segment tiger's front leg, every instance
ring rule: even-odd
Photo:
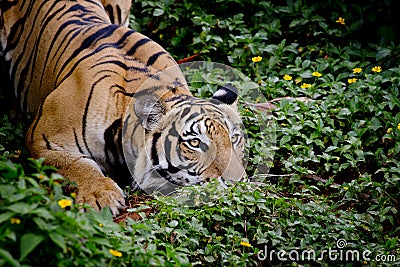
[[[101,160],[101,156],[104,151],[104,131],[106,123],[102,120],[96,117],[104,118],[106,116],[98,111],[84,115],[85,105],[87,97],[82,93],[74,92],[71,94],[67,87],[62,87],[55,90],[47,96],[26,135],[26,145],[32,157],[36,158],[45,157],[45,164],[55,166],[60,174],[69,179],[77,184],[78,190],[76,201],[80,204],[88,204],[96,210],[109,207],[113,215],[117,215],[119,209],[124,208],[125,201],[125,197],[120,187],[111,179],[103,175],[101,163],[94,159]],[[86,117],[88,121],[86,131],[82,131],[82,117]],[[73,83],[69,88],[76,88]]]
[[[96,210],[99,210],[108,206],[114,216],[118,214],[120,209],[124,208],[125,204],[125,197],[123,192],[117,184],[110,178],[104,176],[97,164],[97,163],[83,155],[75,154],[65,151],[49,151],[41,154],[41,156],[45,157],[45,164],[57,167],[59,173],[65,177],[77,183],[78,187],[78,193],[75,201],[79,204],[87,204],[91,206]]]

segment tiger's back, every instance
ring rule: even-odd
[[[0,3],[0,9],[2,24],[0,38],[2,54],[10,64],[10,74],[21,109],[33,113],[35,117],[26,136],[26,143],[33,157],[46,157],[46,163],[57,167],[60,173],[79,184],[77,202],[86,203],[97,209],[109,206],[115,215],[124,204],[124,196],[122,191],[114,181],[103,175],[120,169],[127,170],[122,145],[123,116],[134,98],[143,95],[154,95],[163,105],[156,117],[161,120],[166,117],[181,99],[192,99],[183,75],[170,55],[159,45],[138,32],[111,23],[110,19],[111,9],[105,10],[108,1],[68,1],[20,0]],[[152,142],[156,131],[162,132],[166,130],[157,127],[147,128],[148,114],[144,117],[134,115],[129,127],[132,131],[147,132],[144,136],[135,134],[137,142]],[[137,161],[146,162],[144,169],[136,168],[142,172],[159,167],[150,166],[155,160],[145,158],[145,154]],[[220,132],[229,139],[234,127],[225,123]],[[129,184],[131,175],[124,173],[118,177],[120,184]],[[199,180],[200,174],[187,169],[182,176],[195,176],[194,180]],[[208,176],[221,176],[218,172],[204,169]],[[230,158],[233,148],[228,146],[225,158]],[[147,80],[152,81],[148,87],[142,87]],[[156,74],[163,70],[165,78]],[[146,103],[142,109],[146,109],[152,103]],[[229,163],[225,159],[224,164],[228,167]],[[154,125],[162,125],[161,121]]]
[[[13,36],[19,33],[19,37],[8,41],[4,55],[17,60],[11,60],[11,76],[22,110],[38,114],[27,136],[28,146],[34,151],[42,149],[35,147],[35,135],[41,135],[40,129],[50,129],[60,133],[78,148],[77,152],[87,152],[98,161],[104,161],[102,166],[112,165],[114,159],[108,158],[108,162],[103,157],[104,151],[90,151],[91,132],[104,132],[111,127],[115,128],[116,121],[121,119],[133,94],[147,79],[159,71],[176,64],[163,48],[140,33],[112,24],[100,3],[86,1],[85,5],[72,1],[20,1],[13,9],[32,9],[23,24],[13,26],[8,36]],[[68,125],[77,125],[67,132],[63,125],[55,122],[68,119]],[[53,142],[42,133],[46,146],[51,146]],[[191,94],[186,90],[182,90],[177,93]],[[90,122],[90,129],[86,129],[86,122]],[[59,99],[63,99],[63,105],[58,105]],[[178,77],[183,81],[183,76],[178,72]],[[41,28],[36,25],[46,25]],[[160,94],[167,93],[160,90]],[[97,105],[92,103],[102,103]]]
[[[10,74],[16,90],[16,96],[20,98],[21,108],[25,111],[36,112],[42,101],[51,91],[72,79],[79,84],[86,85],[85,77],[92,81],[91,74],[102,72],[100,76],[104,77],[109,75],[117,79],[116,84],[127,90],[133,91],[154,73],[176,64],[163,48],[140,33],[112,24],[101,3],[85,1],[83,5],[75,1],[14,1],[5,11],[2,16],[4,21],[18,21],[9,28],[5,27],[3,36],[9,36],[2,43],[4,57],[11,61]],[[28,14],[18,14],[22,16],[27,16],[22,19],[12,12],[7,12],[8,9],[32,9]]]

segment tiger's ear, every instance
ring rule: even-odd
[[[147,130],[151,131],[155,129],[159,126],[161,121],[163,117],[166,113],[166,106],[163,100],[155,94],[151,94],[149,95],[142,95],[136,98],[134,106],[134,111],[139,121],[143,127]]]
[[[237,103],[238,89],[235,87],[230,83],[228,83],[221,87],[216,91],[212,97],[212,98],[211,102],[218,104],[222,104],[221,103],[229,105],[236,105]]]

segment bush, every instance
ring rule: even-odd
[[[358,214],[350,210],[337,209],[345,199],[351,199],[351,193],[358,186],[353,184],[351,189],[342,189],[342,202],[338,204],[326,197],[316,195],[311,189],[304,189],[290,197],[283,196],[280,188],[270,184],[258,185],[246,183],[240,183],[235,187],[217,192],[219,196],[199,206],[192,207],[183,205],[174,197],[162,197],[146,204],[158,211],[147,216],[142,211],[149,206],[141,206],[129,212],[139,212],[144,220],[136,221],[129,218],[122,224],[115,224],[108,209],[98,212],[91,211],[83,213],[77,210],[81,209],[73,203],[74,195],[66,196],[62,194],[61,186],[62,178],[54,173],[49,177],[46,173],[51,169],[42,165],[42,160],[31,161],[32,173],[26,175],[20,166],[5,160],[0,167],[2,176],[0,186],[1,206],[0,227],[1,239],[0,254],[2,258],[0,265],[20,266],[21,264],[32,266],[48,265],[53,266],[101,266],[105,265],[170,266],[208,265],[213,264],[227,266],[257,266],[265,251],[313,249],[318,257],[328,248],[335,248],[337,240],[348,240],[346,249],[363,251],[370,250],[375,255],[386,255],[397,248],[397,238],[388,239],[382,231],[382,226],[376,221],[383,222],[389,217],[384,213],[363,212]],[[190,196],[204,194],[204,187],[189,187],[183,189],[182,194]],[[277,260],[276,255],[269,259],[274,264]],[[211,189],[212,184],[205,188]]]

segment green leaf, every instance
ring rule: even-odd
[[[242,214],[244,213],[244,207],[242,205],[238,205],[237,208],[237,209],[241,215]]]
[[[381,123],[380,123],[379,119],[378,119],[375,117],[373,117],[370,121],[368,125],[373,131],[375,131],[382,127]]]
[[[104,238],[97,237],[93,237],[89,240],[97,244],[106,246],[107,247],[111,247],[111,245],[108,239]]]
[[[327,153],[337,149],[339,148],[336,146],[330,146],[324,151]]]
[[[66,243],[62,235],[55,233],[51,233],[49,236],[53,242],[59,246],[59,247],[63,249],[63,251],[66,251]]]
[[[38,208],[31,212],[33,214],[35,214],[47,220],[53,220],[54,218],[54,217],[49,211],[44,208]]]
[[[222,221],[226,219],[225,217],[217,214],[213,214],[212,217],[214,220],[218,221]]]
[[[204,257],[205,261],[206,261],[210,263],[214,262],[215,260],[216,259],[212,256],[206,256]]]
[[[178,221],[174,220],[170,222],[167,224],[171,227],[176,227],[178,225]]]
[[[9,252],[4,250],[0,248],[0,258],[4,259],[5,261],[6,262],[12,266],[20,266],[19,262],[15,259],[13,257]]]
[[[340,110],[339,115],[343,116],[347,116],[351,114],[350,110],[348,108],[344,108]]]
[[[14,212],[7,212],[0,214],[0,224],[12,218],[15,214]]]
[[[302,68],[308,68],[309,67],[311,63],[310,60],[304,60],[302,64]]]
[[[41,235],[39,235],[31,233],[27,233],[21,237],[20,250],[20,261],[21,261],[33,251],[44,239],[45,238]]]
[[[15,203],[15,204],[8,206],[7,209],[12,211],[16,213],[23,214],[27,214],[33,211],[37,208],[38,204],[19,203]]]
[[[1,161],[0,164],[0,170],[1,176],[9,180],[13,180],[18,178],[19,176],[19,166],[15,164],[14,164],[9,160],[5,161]]]
[[[387,48],[383,48],[379,49],[379,50],[376,55],[376,60],[379,61],[384,58],[390,55],[391,54],[391,50]]]
[[[49,225],[41,218],[37,217],[34,217],[33,220],[39,228],[39,229],[44,230],[48,229]]]
[[[6,184],[2,184],[4,185],[0,185],[0,196],[4,199],[11,197],[16,191],[17,190],[15,186],[14,185]]]
[[[158,8],[154,10],[153,15],[153,16],[157,17],[163,15],[164,14],[164,10],[162,9],[161,9]]]
[[[282,146],[291,140],[291,136],[287,135],[286,135],[282,137],[280,141],[280,146]]]

